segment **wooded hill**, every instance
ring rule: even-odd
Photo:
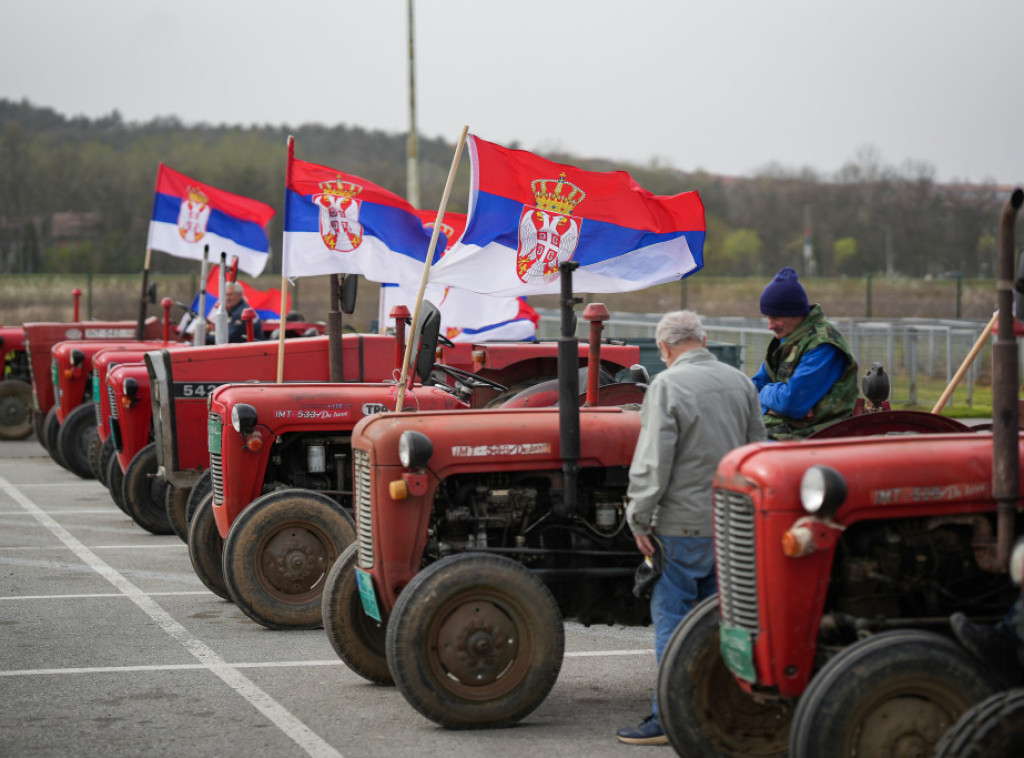
[[[297,157],[365,178],[400,195],[406,195],[406,136],[342,125],[186,125],[172,117],[127,124],[116,111],[102,118],[69,117],[24,101],[0,100],[0,272],[131,272],[141,270],[159,162],[216,187],[264,201],[278,210],[269,229],[273,257],[266,273],[279,272],[287,136],[295,135]],[[785,264],[810,274],[803,258],[805,226],[810,221],[814,271],[820,276],[898,273],[918,277],[954,271],[971,278],[993,275],[999,212],[1008,190],[991,185],[939,185],[929,164],[883,165],[868,147],[833,176],[772,165],[745,179],[687,172],[668,167],[615,164],[599,158],[544,153],[550,159],[594,170],[627,170],[645,188],[659,195],[698,189],[707,209],[706,275],[769,275]],[[420,205],[437,208],[451,163],[455,145],[419,136]],[[469,161],[463,158],[448,210],[467,211]],[[150,266],[156,271],[179,272],[192,270],[194,263],[155,253]]]

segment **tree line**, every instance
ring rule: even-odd
[[[117,111],[99,118],[69,117],[29,102],[0,99],[0,272],[51,273],[93,272],[128,273],[142,269],[158,163],[163,163],[202,182],[271,204],[277,212],[268,230],[273,251],[267,273],[279,272],[287,136],[296,137],[296,157],[360,176],[402,196],[406,195],[407,136],[343,125],[187,125],[170,116],[143,123],[126,123]],[[1005,198],[995,184],[939,185],[930,163],[884,164],[869,146],[833,175],[770,164],[749,177],[727,177],[657,165],[614,164],[601,158],[546,153],[543,157],[593,170],[626,170],[649,191],[665,195],[698,189],[706,209],[705,273],[719,276],[769,275],[785,264],[806,274],[935,276],[950,272],[970,278],[993,276],[999,213]],[[419,136],[420,195],[425,209],[438,207],[454,151],[453,143]],[[466,213],[469,187],[468,160],[462,160],[448,208]],[[190,271],[194,263],[154,253],[150,268],[171,273]]]

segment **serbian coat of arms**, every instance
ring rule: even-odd
[[[534,207],[524,207],[519,223],[519,240],[516,265],[519,279],[526,283],[550,280],[558,275],[558,268],[561,263],[572,259],[578,242],[582,219],[571,214],[574,209],[587,195],[580,187],[568,181],[563,172],[558,179],[536,179],[531,184],[536,203]]]
[[[211,210],[208,198],[201,190],[190,186],[187,190],[187,196],[182,199],[178,220],[178,229],[181,236],[186,242],[198,242],[204,237]]]
[[[363,191],[361,186],[339,179],[319,183],[321,192],[313,195],[312,201],[319,206],[319,222],[321,238],[329,249],[341,252],[352,252],[362,243],[363,229],[358,219],[360,204],[354,197]]]

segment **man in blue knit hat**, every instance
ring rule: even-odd
[[[801,439],[852,414],[858,393],[856,361],[842,335],[826,318],[820,305],[811,305],[794,269],[784,266],[763,290],[760,299],[760,312],[768,318],[768,327],[774,336],[767,349],[764,364],[751,379],[758,390],[768,437],[775,440]]]

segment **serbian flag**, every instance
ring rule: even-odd
[[[229,258],[237,256],[241,270],[254,277],[262,273],[269,257],[269,244],[265,228],[275,211],[267,204],[225,191],[187,177],[161,163],[158,169],[155,197],[147,242],[148,248],[178,257],[201,260],[208,244],[213,258],[225,252]]]
[[[592,172],[547,160],[526,151],[506,149],[472,135],[468,139],[472,170],[469,220],[461,242],[432,267],[429,280],[482,293],[498,295],[548,294],[560,292],[559,264],[575,260],[580,266],[573,274],[573,289],[578,292],[625,292],[684,278],[702,268],[705,231],[704,205],[696,191],[670,196],[657,196],[643,189],[625,172]]]
[[[419,281],[431,238],[413,207],[402,198],[366,180],[323,166],[294,159],[294,143],[290,139],[288,147],[282,274],[287,278],[336,273],[359,274],[372,281]]]
[[[514,297],[485,295],[428,281],[424,291],[424,298],[434,304],[441,314],[442,328],[448,338],[454,341],[520,340],[534,339],[537,321],[531,321],[523,310],[524,304]],[[382,285],[380,307],[380,324],[388,323],[392,306],[405,304],[412,312],[418,291],[418,280],[407,282],[389,283]],[[465,214],[446,212],[443,217],[438,247],[445,246],[440,254],[435,253],[435,260],[443,258],[462,236],[468,219]],[[417,214],[428,229],[433,229],[437,214],[433,211],[417,210]],[[458,337],[464,332],[471,336],[464,338]],[[537,316],[530,306],[524,307]]]
[[[280,320],[281,289],[272,288],[262,291],[238,279],[243,291],[243,297],[248,304],[255,309],[262,320]],[[205,316],[209,319],[219,297],[219,266],[212,266],[209,272],[206,284]],[[197,293],[191,305],[191,310],[198,313],[199,309],[200,293]],[[290,310],[290,294],[286,294],[286,311]]]
[[[437,300],[425,293],[425,299],[435,304],[441,315],[441,334],[454,342],[535,341],[540,315],[522,298],[490,296],[456,289],[443,287],[442,297]],[[393,306],[404,305],[412,312],[418,288],[407,288],[394,283],[381,284],[379,318],[379,324],[390,324],[392,320],[390,316]],[[460,313],[471,313],[473,318],[467,318]],[[464,326],[465,322],[478,325],[474,327]],[[432,285],[428,285],[428,293]]]

